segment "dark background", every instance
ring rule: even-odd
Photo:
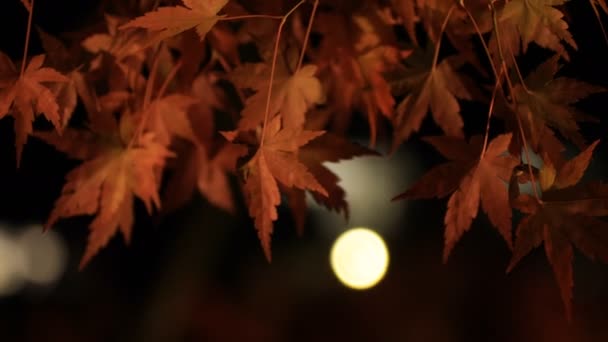
[[[288,211],[281,207],[273,238],[273,263],[266,263],[253,227],[240,198],[236,217],[218,211],[197,195],[190,204],[160,221],[146,217],[140,207],[130,247],[117,237],[82,271],[76,270],[88,235],[87,218],[66,220],[55,228],[68,245],[69,261],[65,272],[57,284],[47,288],[29,286],[10,296],[0,297],[0,341],[312,341],[608,341],[608,266],[575,256],[574,321],[567,324],[558,289],[541,247],[529,256],[509,275],[504,274],[511,254],[482,213],[455,249],[447,265],[442,264],[444,200],[390,203],[390,199],[442,158],[416,138],[406,143],[395,157],[365,159],[365,164],[401,170],[402,177],[387,179],[382,172],[355,186],[368,187],[383,181],[395,190],[386,192],[385,202],[371,203],[363,191],[354,191],[359,197],[350,199],[403,213],[382,229],[392,256],[389,270],[382,283],[368,291],[353,291],[342,286],[332,274],[328,260],[332,239],[348,227],[374,222],[351,222],[324,232],[323,215],[311,215],[304,237],[298,238]],[[0,119],[0,219],[9,233],[16,233],[26,224],[44,222],[61,188],[65,173],[77,164],[40,142],[31,138],[24,151],[21,169],[15,169],[12,118]],[[572,1],[571,29],[580,48],[562,74],[608,87],[607,49],[587,1]],[[99,18],[96,1],[62,0],[37,0],[34,22],[52,35],[75,30]],[[4,0],[0,12],[0,49],[19,61],[21,57],[28,15],[18,0]],[[606,180],[606,144],[600,144],[588,176]],[[602,94],[580,104],[582,108],[603,120],[608,97]],[[608,119],[597,125],[582,125],[589,140],[606,137]],[[466,123],[473,133],[481,133],[485,113]],[[365,128],[355,124],[351,136],[365,139]],[[35,33],[32,38],[31,55],[42,52]],[[421,134],[436,131],[429,123]]]

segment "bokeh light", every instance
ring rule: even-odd
[[[413,178],[416,174],[421,173],[420,164],[414,152],[404,147],[395,152],[391,157],[365,156],[333,163],[327,162],[323,164],[340,178],[339,184],[346,192],[346,197],[349,207],[349,214],[348,225],[353,226],[359,226],[372,227],[384,236],[389,236],[401,233],[403,228],[402,221],[406,215],[408,202],[404,201],[391,202],[391,198],[406,189],[415,179]],[[330,240],[344,230],[345,220],[344,216],[334,211],[330,211],[316,203],[309,194],[307,198],[307,203],[315,220],[315,225],[320,235]],[[367,146],[366,142],[361,141],[360,145]]]
[[[0,296],[9,296],[17,294],[24,286],[34,285],[40,287],[47,287],[56,283],[64,272],[67,262],[67,249],[62,239],[57,233],[50,231],[44,233],[41,225],[33,225],[13,227],[0,222]],[[13,232],[19,231],[18,235]]]
[[[338,237],[334,243],[330,253],[330,261],[332,269],[339,280],[346,286],[354,289],[361,290],[368,289],[376,285],[384,276],[387,270],[389,262],[389,253],[382,237],[372,230],[365,228],[354,228],[345,232]]]
[[[66,247],[58,234],[53,231],[43,232],[41,225],[32,225],[25,228],[24,232],[18,238],[19,245],[27,257],[27,264],[25,270],[24,276],[29,282],[39,285],[51,285],[55,283],[64,272],[67,261]]]
[[[26,259],[27,257],[23,251],[10,235],[0,230],[0,296],[8,296],[17,292],[25,285],[25,281],[23,275],[26,268]]]

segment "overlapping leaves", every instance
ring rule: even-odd
[[[67,175],[67,181],[47,224],[76,215],[94,215],[83,265],[119,231],[128,241],[133,223],[133,201],[137,198],[145,202],[149,212],[160,206],[160,194],[170,209],[186,202],[197,189],[213,205],[229,211],[234,209],[229,174],[237,173],[264,250],[270,260],[271,235],[283,194],[301,231],[306,211],[305,191],[327,208],[348,214],[345,190],[324,163],[376,153],[350,142],[346,137],[355,111],[365,115],[372,145],[390,133],[394,150],[421,131],[428,115],[445,135],[424,138],[450,161],[431,169],[400,198],[448,197],[445,219],[445,260],[481,210],[514,252],[510,269],[531,249],[543,242],[570,313],[573,244],[589,256],[606,261],[604,222],[596,218],[606,215],[606,187],[603,183],[578,184],[597,144],[587,147],[578,123],[596,119],[577,110],[574,103],[605,88],[558,75],[560,58],[567,61],[578,46],[569,30],[565,0],[518,0],[482,1],[399,0],[322,3],[314,13],[313,2],[247,2],[220,0],[183,0],[157,3],[139,17],[125,18],[104,13],[100,29],[69,42],[75,49],[60,48],[62,56],[52,54],[59,41],[40,33],[48,58],[27,56],[21,72],[5,54],[0,55],[0,116],[14,117],[18,162],[36,115],[43,114],[63,135],[42,132],[38,136],[83,163]],[[518,185],[508,181],[526,174],[520,151],[525,147],[544,156],[544,167],[524,179],[540,183],[538,197],[516,193]],[[523,78],[519,66],[533,44],[557,53]],[[476,101],[488,107],[484,132],[464,119],[477,114],[462,111],[464,101]],[[70,123],[77,93],[86,110],[87,129],[76,129]],[[563,138],[586,150],[573,160],[562,160]],[[518,223],[515,245],[511,238],[513,207],[528,215]],[[214,28],[226,15],[230,20],[253,19],[243,24],[233,22]],[[593,9],[607,11],[605,0],[590,0]],[[33,2],[21,1],[29,13],[34,13]],[[482,133],[467,140],[469,132]],[[160,187],[164,174],[170,179]],[[227,129],[223,138],[216,130]],[[382,118],[393,126],[384,128]],[[470,76],[480,81],[471,85]]]
[[[567,161],[563,161],[556,165],[545,156],[544,165],[539,174],[542,195],[540,199],[528,194],[512,194],[514,207],[527,215],[518,223],[514,252],[508,268],[509,272],[524,256],[544,242],[545,252],[554,272],[568,316],[570,318],[572,309],[571,305],[573,280],[573,270],[572,263],[574,255],[573,245],[589,258],[600,260],[608,264],[608,223],[596,217],[608,216],[608,186],[600,181],[583,184],[578,183],[589,165],[594,149],[600,141],[596,141],[576,157]]]

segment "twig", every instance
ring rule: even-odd
[[[311,31],[316,12],[319,2],[319,0],[315,0],[310,17],[305,35],[303,42],[299,59],[296,69],[296,72],[300,69],[305,55],[306,49]]]
[[[28,52],[31,33],[31,29],[33,20],[34,5],[35,1],[31,0],[28,17],[28,21],[27,25],[23,56],[20,72],[20,77],[23,77],[25,70]]]
[[[276,69],[276,65],[277,59],[280,40],[283,27],[287,21],[287,18],[299,7],[307,1],[305,0],[301,0],[288,12],[282,17],[281,22],[279,26],[277,34],[273,54],[273,58],[271,67],[269,84],[267,97],[266,101],[265,112],[261,135],[260,142],[260,149],[263,147],[268,119],[270,110],[270,106],[274,76]]]

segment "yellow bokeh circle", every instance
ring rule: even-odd
[[[362,290],[371,288],[379,282],[384,276],[387,270],[389,262],[389,254],[385,243],[381,236],[372,230],[365,228],[353,228],[343,233],[337,238],[332,247],[330,254],[330,264],[336,276],[344,285],[353,289]]]

